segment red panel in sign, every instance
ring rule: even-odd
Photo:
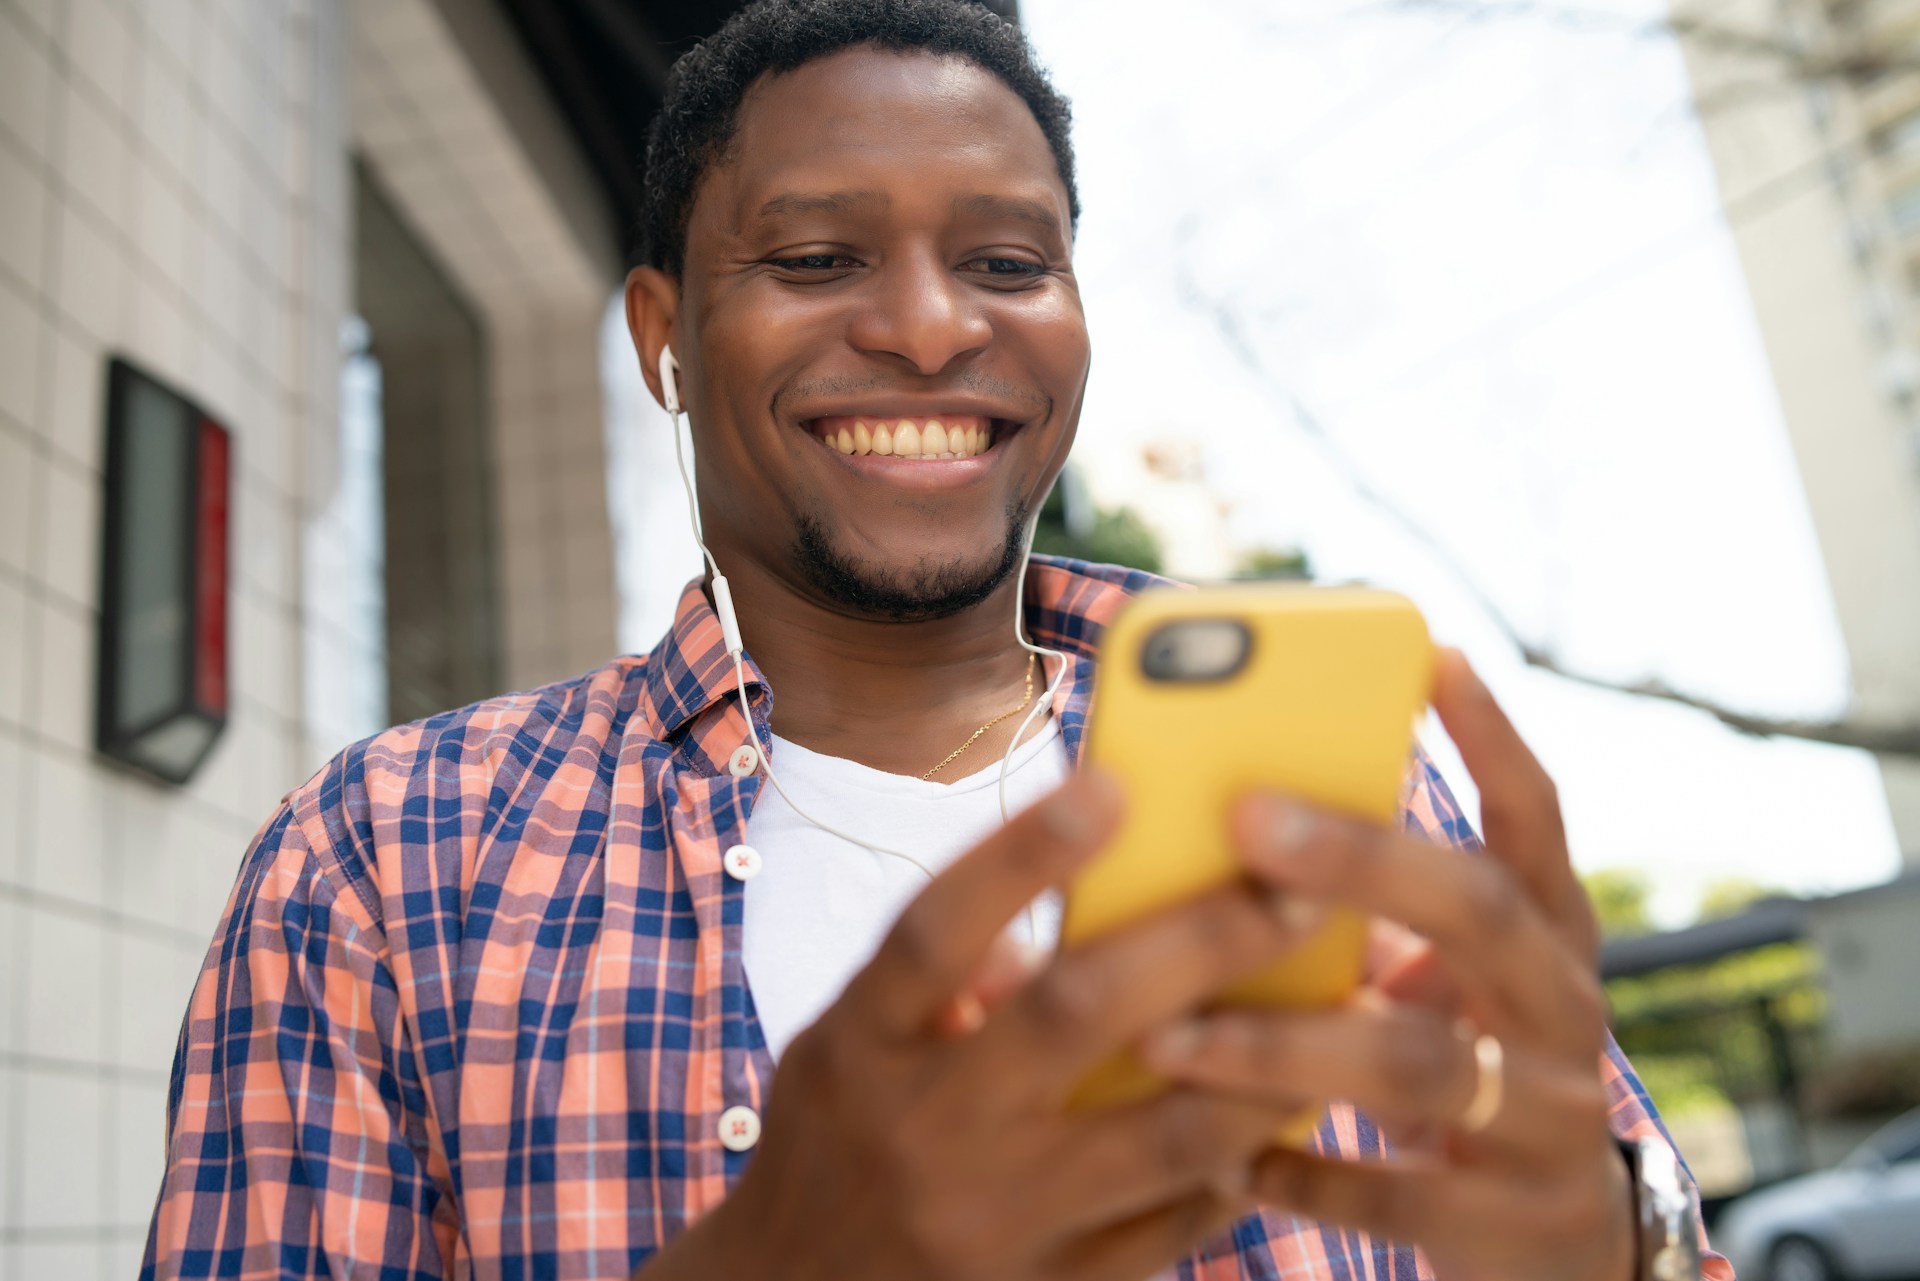
[[[201,708],[223,715],[228,706],[228,623],[230,439],[225,428],[204,417],[198,425],[196,490],[194,695]]]

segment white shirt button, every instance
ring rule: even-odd
[[[728,761],[729,772],[736,778],[748,777],[755,773],[759,766],[760,758],[759,752],[752,744],[742,744],[731,755]]]
[[[738,881],[749,881],[759,874],[762,868],[762,859],[757,850],[747,844],[736,844],[726,849],[723,860],[727,874]]]
[[[722,1145],[731,1152],[744,1152],[755,1146],[761,1131],[761,1120],[753,1109],[743,1106],[735,1106],[724,1110],[719,1121],[719,1135]]]

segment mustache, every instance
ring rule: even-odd
[[[871,394],[961,392],[1024,405],[1030,410],[1029,417],[1042,417],[1050,407],[1050,399],[1033,388],[984,373],[969,372],[947,378],[888,379],[876,376],[856,377],[825,376],[794,384],[775,395],[772,408],[778,414],[785,399],[848,398]]]

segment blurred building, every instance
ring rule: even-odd
[[[671,58],[721,21],[733,4],[665,0],[0,0],[0,1279],[131,1277],[158,1182],[168,1065],[187,995],[249,839],[283,794],[347,741],[394,722],[587,669],[615,653],[615,609],[598,333],[623,275],[641,144]],[[107,369],[122,357],[192,399],[232,431],[229,722],[203,769],[178,788],[110,763],[94,751]]]
[[[1920,935],[1912,927],[1920,908],[1920,873],[1909,872],[1884,884],[1817,898],[1767,897],[1730,916],[1663,933],[1610,938],[1602,947],[1601,973],[1608,982],[1662,976],[1670,980],[1661,999],[1614,1018],[1615,1033],[1643,1067],[1664,1055],[1695,1053],[1711,1065],[1710,1079],[1733,1107],[1677,1109],[1667,1118],[1710,1200],[1834,1163],[1881,1124],[1920,1102],[1920,1007],[1912,999],[1912,976],[1920,970]],[[1758,954],[1785,943],[1809,949],[1806,968],[1779,957],[1755,969],[1709,971],[1714,964]]]
[[[1671,0],[1672,20],[1687,56],[1695,94],[1807,494],[1851,663],[1856,717],[1866,723],[1920,725],[1920,5],[1910,0]],[[1920,759],[1884,757],[1881,763],[1896,830],[1910,866],[1920,865]]]

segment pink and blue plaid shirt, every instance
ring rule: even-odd
[[[773,1071],[742,964],[743,885],[722,872],[721,852],[743,835],[763,778],[733,776],[727,759],[749,736],[714,613],[693,584],[660,646],[575,679],[404,725],[348,749],[284,801],[248,851],[182,1028],[169,1094],[166,1168],[141,1277],[395,1281],[615,1281],[628,1275],[723,1196],[751,1158],[720,1143],[720,1115],[735,1104],[761,1110]],[[1181,1277],[1414,1281],[1430,1275],[1416,1251],[1362,1234],[1260,1213],[1181,1265]],[[1102,627],[1130,594],[1156,580],[1132,571],[1036,557],[1029,579],[1029,622],[1036,639],[1071,656],[1054,710],[1070,754],[1078,758]],[[1402,823],[1437,840],[1472,844],[1473,831],[1424,757],[1409,785]],[[1649,1099],[1616,1048],[1604,1063],[1620,1136],[1662,1132]],[[1379,1131],[1350,1108],[1334,1107],[1317,1137],[1323,1152],[1364,1159],[1383,1153]],[[772,696],[754,672],[749,688],[762,743]]]

